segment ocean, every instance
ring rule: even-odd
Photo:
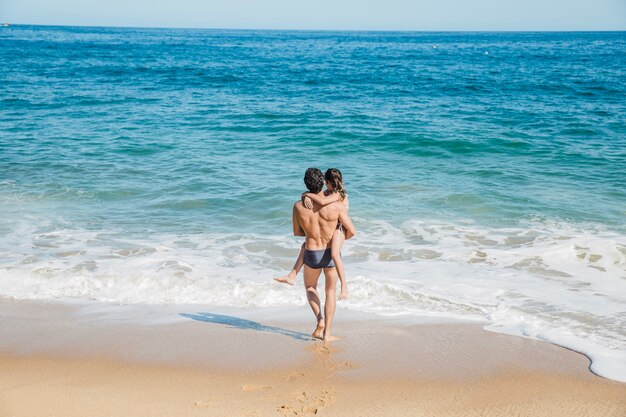
[[[114,303],[201,304],[257,308],[305,305],[305,291],[273,282],[272,277],[289,272],[303,239],[292,236],[291,210],[304,188],[302,177],[307,167],[339,168],[343,173],[358,236],[346,242],[343,253],[351,296],[339,308],[397,316],[427,316],[485,322],[487,329],[546,340],[582,352],[591,358],[593,372],[626,382],[626,33],[452,33],[205,30],[16,26],[0,29],[0,296],[17,299],[91,300]]]

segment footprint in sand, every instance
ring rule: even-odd
[[[356,367],[353,363],[349,362],[345,361],[347,362],[342,362],[332,366],[330,369],[333,371],[348,370],[357,368]]]
[[[284,416],[296,416],[299,414],[297,409],[291,406],[287,405],[281,405],[277,407],[277,411],[281,412]]]
[[[294,405],[284,404],[277,407],[277,411],[281,412],[285,416],[310,415],[318,414],[321,410],[331,405],[333,401],[334,395],[332,391],[328,390],[323,390],[319,395],[313,398],[305,391],[300,392],[295,399],[300,405]]]
[[[244,385],[240,388],[245,392],[251,392],[268,391],[272,389],[273,389],[273,387],[269,385]]]
[[[305,376],[305,373],[301,372],[300,372],[288,376],[286,380],[289,382],[292,382],[301,379]]]
[[[200,409],[207,408],[211,405],[211,403],[212,401],[207,399],[208,400],[202,400],[194,402],[194,406],[197,408],[202,408]]]
[[[351,370],[356,368],[356,366],[350,362],[343,362],[330,366],[329,371],[330,369],[330,374],[325,378],[330,378],[334,377],[337,373],[338,372]]]
[[[302,392],[296,395],[296,398],[301,404],[309,402],[310,400],[306,391],[302,391]]]
[[[330,356],[331,354],[335,354],[341,352],[340,348],[336,346],[318,343],[313,345],[309,348],[309,350],[318,355],[323,356]]]

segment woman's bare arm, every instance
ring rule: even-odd
[[[353,224],[348,214],[348,209],[344,206],[340,211],[339,216],[339,220],[342,224],[344,228],[345,232],[345,240],[350,239],[356,235],[356,229]]]
[[[313,201],[323,206],[333,203],[340,200],[341,196],[337,193],[332,193],[327,196],[321,197],[318,195],[311,193],[305,193],[304,196],[309,198]]]

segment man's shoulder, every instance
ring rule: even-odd
[[[293,210],[300,213],[305,211],[306,210],[307,210],[305,206],[303,205],[302,201],[298,201],[294,203]]]

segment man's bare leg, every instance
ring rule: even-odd
[[[300,250],[298,257],[294,266],[288,275],[274,278],[274,280],[282,283],[286,283],[290,285],[294,285],[296,277],[298,273],[304,264],[304,255],[305,243],[303,243]]]
[[[336,288],[338,276],[335,268],[324,268],[325,280],[325,303],[324,308],[325,328],[323,334],[323,341],[331,341],[339,339],[331,334],[331,328],[336,308]]]
[[[324,319],[321,312],[321,303],[317,289],[318,279],[322,269],[314,269],[305,265],[304,270],[304,282],[306,291],[307,299],[317,320],[317,325],[315,330],[312,334],[313,337],[322,339],[324,335],[324,330],[325,326]]]

